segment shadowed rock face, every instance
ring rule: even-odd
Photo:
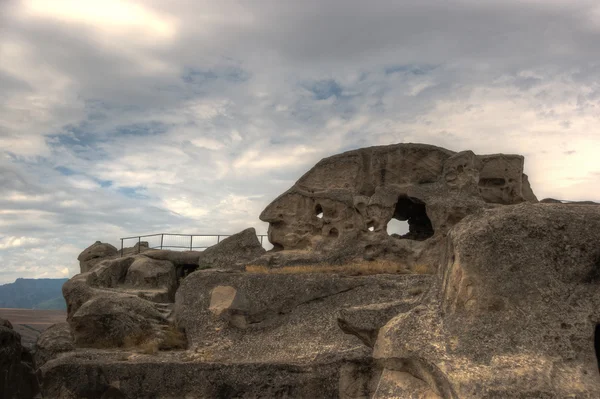
[[[402,239],[425,240],[437,233],[444,233],[466,215],[490,204],[514,204],[526,201],[537,202],[523,171],[523,156],[502,154],[478,156],[470,151],[457,153],[437,147],[420,144],[400,144],[387,146],[365,148],[325,158],[298,180],[293,187],[272,202],[260,215],[260,219],[269,223],[269,241],[279,250],[306,249],[329,251],[338,248],[337,242],[352,239],[363,246],[364,253],[372,235],[381,236],[392,218],[408,222],[410,231]]]
[[[10,322],[0,318],[0,398],[10,398],[23,399],[35,397],[39,391],[39,387],[34,368],[33,359],[29,351],[21,345],[21,338],[20,334],[14,331]]]

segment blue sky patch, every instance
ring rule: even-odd
[[[334,79],[328,79],[324,80],[317,81],[309,85],[305,85],[306,88],[314,94],[315,99],[320,100],[324,100],[329,98],[333,96],[340,97],[342,94],[343,89]]]

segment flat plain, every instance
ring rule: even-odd
[[[0,318],[8,320],[12,323],[15,330],[21,334],[23,344],[27,346],[32,346],[37,341],[37,337],[47,328],[54,324],[66,321],[66,312],[59,310],[40,310],[28,309],[6,308],[0,308]]]

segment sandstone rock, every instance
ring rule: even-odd
[[[423,304],[395,317],[381,330],[373,353],[381,364],[392,360],[419,364],[415,371],[399,368],[428,383],[431,390],[442,397],[478,398],[485,397],[566,397],[591,398],[600,396],[600,374],[598,370],[598,345],[600,334],[600,251],[597,245],[600,235],[600,208],[582,205],[541,204],[502,207],[467,217],[450,231],[438,292]]]
[[[479,156],[469,151],[457,153],[437,147],[419,144],[398,144],[351,151],[323,159],[295,183],[293,187],[273,201],[260,215],[260,219],[269,223],[269,240],[277,250],[306,250],[314,256],[319,253],[332,257],[351,248],[358,254],[341,254],[344,263],[360,254],[369,258],[375,247],[377,252],[404,251],[417,260],[422,253],[422,246],[404,246],[394,241],[418,240],[423,241],[445,233],[465,216],[496,204],[513,204],[525,201],[537,202],[523,171],[523,156],[502,154]],[[398,239],[388,241],[387,226],[392,219],[408,222],[409,232]]]
[[[55,358],[62,353],[73,351],[75,348],[72,335],[69,324],[65,322],[52,325],[44,331],[42,333],[38,338],[36,345],[35,358],[35,364],[38,368],[42,366],[47,362]]]
[[[148,241],[139,241],[141,242],[134,243],[136,244],[132,247],[123,248],[122,254],[120,250],[119,253],[122,256],[131,256],[139,254],[144,253],[149,250],[150,250]]]
[[[198,265],[198,261],[203,251],[177,251],[165,250],[151,249],[143,253],[146,257],[157,260],[164,260],[168,261],[172,263],[177,267],[189,265]]]
[[[247,264],[262,255],[266,252],[259,241],[254,228],[250,228],[224,239],[219,243],[201,252],[198,261],[200,268],[241,269]]]
[[[47,397],[296,397],[385,398],[600,398],[600,251],[600,207],[557,201],[538,202],[523,171],[523,157],[516,155],[477,155],[470,151],[454,152],[426,145],[402,144],[362,149],[324,159],[266,208],[260,217],[269,223],[269,238],[276,248],[265,254],[253,230],[247,230],[203,252],[151,251],[103,261],[72,279],[62,288],[68,304],[69,322],[79,348],[47,361],[40,370]],[[145,334],[156,340],[166,339],[166,330],[175,326],[186,331],[188,348],[148,356],[123,347],[128,338]],[[153,303],[149,290],[171,290],[174,268],[177,279],[199,268],[181,281],[173,303]],[[386,228],[392,219],[408,222],[407,234],[389,235]],[[110,350],[80,348],[103,342]]]
[[[337,320],[340,309],[390,302],[403,299],[409,300],[416,298],[409,288],[413,286],[428,286],[434,276],[416,275],[381,275],[353,277],[319,273],[305,274],[277,274],[226,272],[210,269],[194,273],[184,279],[176,295],[175,319],[178,325],[185,329],[191,350],[209,351],[214,360],[223,359],[240,362],[305,362],[315,358],[328,359],[366,359],[370,350],[356,337],[346,334],[339,328]],[[386,320],[379,319],[379,324],[385,324]]]
[[[81,273],[84,273],[90,270],[94,266],[103,260],[116,257],[118,255],[118,251],[115,247],[110,244],[106,243],[101,243],[100,241],[96,241],[94,244],[84,250],[78,257],[80,264]]]
[[[166,323],[163,317],[149,302],[137,297],[112,296],[104,297],[100,296],[91,299],[83,304],[71,318],[69,322],[73,335],[75,344],[81,346],[107,348],[124,346],[129,342],[138,343],[159,335],[160,325]]]
[[[166,261],[154,260],[143,256],[138,258],[129,266],[125,279],[125,285],[135,288],[147,289],[156,291],[150,299],[154,302],[173,302],[176,289],[177,289],[177,281],[175,267],[172,262]]]
[[[46,364],[41,370],[44,383],[43,391],[44,397],[64,399],[86,398],[102,398],[109,393],[121,394],[127,398],[331,398],[338,397],[341,362],[325,362],[310,364],[282,364],[254,362],[250,363],[230,363],[187,361],[170,358],[168,362],[158,356],[146,357],[140,360],[122,361],[112,354],[85,353],[80,356],[62,357]]]

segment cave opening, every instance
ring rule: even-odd
[[[597,324],[595,328],[594,339],[594,346],[597,363],[599,373],[600,371],[600,324]]]
[[[426,204],[416,198],[405,196],[399,196],[392,219],[387,226],[388,233],[394,237],[402,239],[409,239],[421,241],[425,240],[434,235],[434,230],[430,220],[426,212]],[[400,234],[394,229],[403,229],[404,234]],[[405,222],[402,227],[402,222]]]
[[[199,265],[197,264],[181,264],[183,265],[178,265],[176,270],[177,278],[178,281],[186,277],[193,272],[199,269]]]

